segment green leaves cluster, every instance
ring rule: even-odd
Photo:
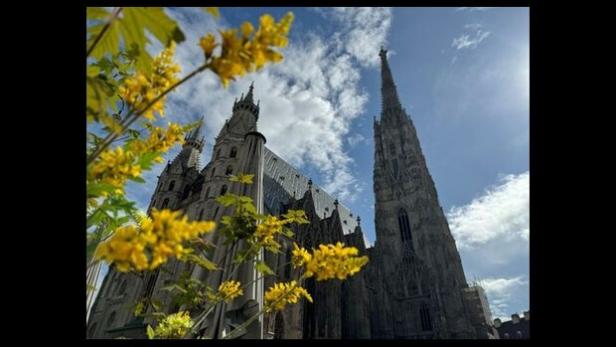
[[[120,53],[122,45],[125,51],[133,51],[136,56],[136,66],[138,70],[150,72],[152,58],[146,50],[146,45],[152,43],[145,34],[148,32],[166,47],[173,41],[180,43],[185,40],[185,35],[174,20],[169,17],[161,7],[129,7],[115,8],[111,12],[101,7],[88,7],[87,12],[87,20],[94,24],[87,28],[87,48],[90,52],[89,56],[99,59],[108,53],[115,55]]]

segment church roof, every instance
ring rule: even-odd
[[[296,199],[301,199],[308,188],[309,178],[303,175],[300,171],[265,147],[264,154],[264,185],[265,197],[264,202],[267,208],[273,213],[279,212],[278,210],[283,204],[287,204],[294,195]],[[330,217],[335,208],[334,204],[335,198],[331,196],[316,184],[312,184],[312,190],[316,213],[321,218]],[[356,215],[341,203],[339,203],[338,208],[341,222],[344,234],[349,234],[353,232],[357,225]]]

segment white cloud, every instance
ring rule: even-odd
[[[339,28],[334,34],[324,38],[310,32],[302,34],[302,40],[292,40],[283,51],[285,58],[282,63],[268,66],[264,70],[249,75],[235,82],[227,89],[223,89],[214,73],[206,72],[183,85],[170,95],[166,112],[171,120],[185,122],[194,121],[205,113],[206,125],[206,140],[211,141],[231,114],[232,101],[246,91],[251,81],[255,84],[255,98],[260,100],[259,130],[266,136],[268,147],[295,166],[307,165],[316,168],[322,176],[321,184],[325,190],[343,200],[352,201],[360,188],[350,168],[353,162],[344,149],[344,142],[352,122],[363,113],[368,96],[359,86],[360,66],[374,67],[378,60],[378,48],[384,44],[391,21],[391,9],[346,8],[320,11],[327,18],[332,18]],[[225,21],[216,22],[200,9],[180,8],[168,11],[170,15],[178,20],[186,35],[186,41],[178,46],[176,56],[186,75],[203,60],[202,52],[198,45],[199,37],[208,32],[215,32]],[[161,172],[158,167],[151,172]]]
[[[460,249],[471,249],[497,239],[508,240],[522,239],[528,241],[529,233],[529,171],[516,175],[508,175],[502,178],[500,184],[486,190],[482,196],[476,198],[467,205],[459,207],[453,206],[447,215],[451,231]]]
[[[529,281],[523,276],[516,276],[518,277],[506,278],[487,278],[478,282],[484,289],[488,298],[493,318],[501,318],[501,320],[507,320],[513,312],[510,311],[512,297],[520,296],[520,291],[528,291]]]
[[[347,138],[347,140],[350,146],[353,147],[356,145],[367,141],[367,138],[361,134],[359,133],[355,133],[357,134],[352,135]]]
[[[457,50],[464,49],[473,49],[477,48],[480,43],[490,35],[490,32],[483,31],[480,29],[474,29],[474,33],[468,34],[463,34],[456,38],[454,38],[451,46]]]
[[[476,11],[485,11],[491,9],[491,7],[460,7],[455,9],[456,12],[463,11],[475,12]]]

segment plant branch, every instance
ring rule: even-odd
[[[121,7],[114,9],[114,10],[109,20],[103,28],[90,47],[87,51],[86,59],[88,58],[96,46],[102,38],[109,28],[114,20],[118,17],[123,8]]]

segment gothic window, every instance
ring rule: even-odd
[[[204,211],[202,208],[199,213],[199,215],[198,220],[202,220]]]
[[[153,200],[152,205],[154,208],[156,205],[156,200]]]
[[[219,211],[219,207],[217,206],[215,210],[214,214],[212,218],[215,219]]]
[[[235,158],[237,154],[237,149],[236,147],[232,147],[230,153],[230,158]]]
[[[211,177],[213,177],[215,173],[215,168],[216,170],[215,166],[212,170],[211,175]]]
[[[165,209],[168,205],[169,201],[169,198],[168,198],[164,199],[164,200],[161,206],[161,209]]]
[[[208,198],[209,197],[210,187],[207,187],[205,194],[205,198]]]
[[[217,160],[220,156],[220,151],[222,150],[218,149],[216,153],[216,158]]]
[[[123,295],[125,293],[127,285],[127,281],[125,279],[120,286],[119,289],[118,295]]]
[[[225,175],[231,175],[233,171],[233,170],[232,166],[228,166],[226,169]]]
[[[115,320],[116,314],[115,312],[112,312],[109,317],[107,321],[107,327],[110,328],[113,324]]]
[[[398,215],[399,228],[400,230],[402,240],[404,243],[408,243],[412,246],[412,238],[409,221],[408,216],[405,210],[404,209],[400,209]]]
[[[391,155],[394,155],[395,157],[396,153],[396,149],[394,143],[391,143],[390,146],[390,151]]]
[[[183,191],[182,199],[186,199],[189,196],[190,192],[190,186],[188,185],[187,184],[184,188],[184,193]]]
[[[173,190],[175,185],[175,181],[171,181],[169,185],[169,186],[168,190],[171,191]]]
[[[432,330],[432,325],[431,321],[430,314],[427,304],[425,302],[421,304],[420,313],[420,317],[422,329],[424,331],[428,331]]]
[[[392,161],[392,165],[393,173],[395,177],[398,177],[399,173],[399,168],[397,159],[393,159]]]
[[[220,195],[224,195],[227,191],[228,188],[227,185],[223,185],[221,188],[220,193]]]

